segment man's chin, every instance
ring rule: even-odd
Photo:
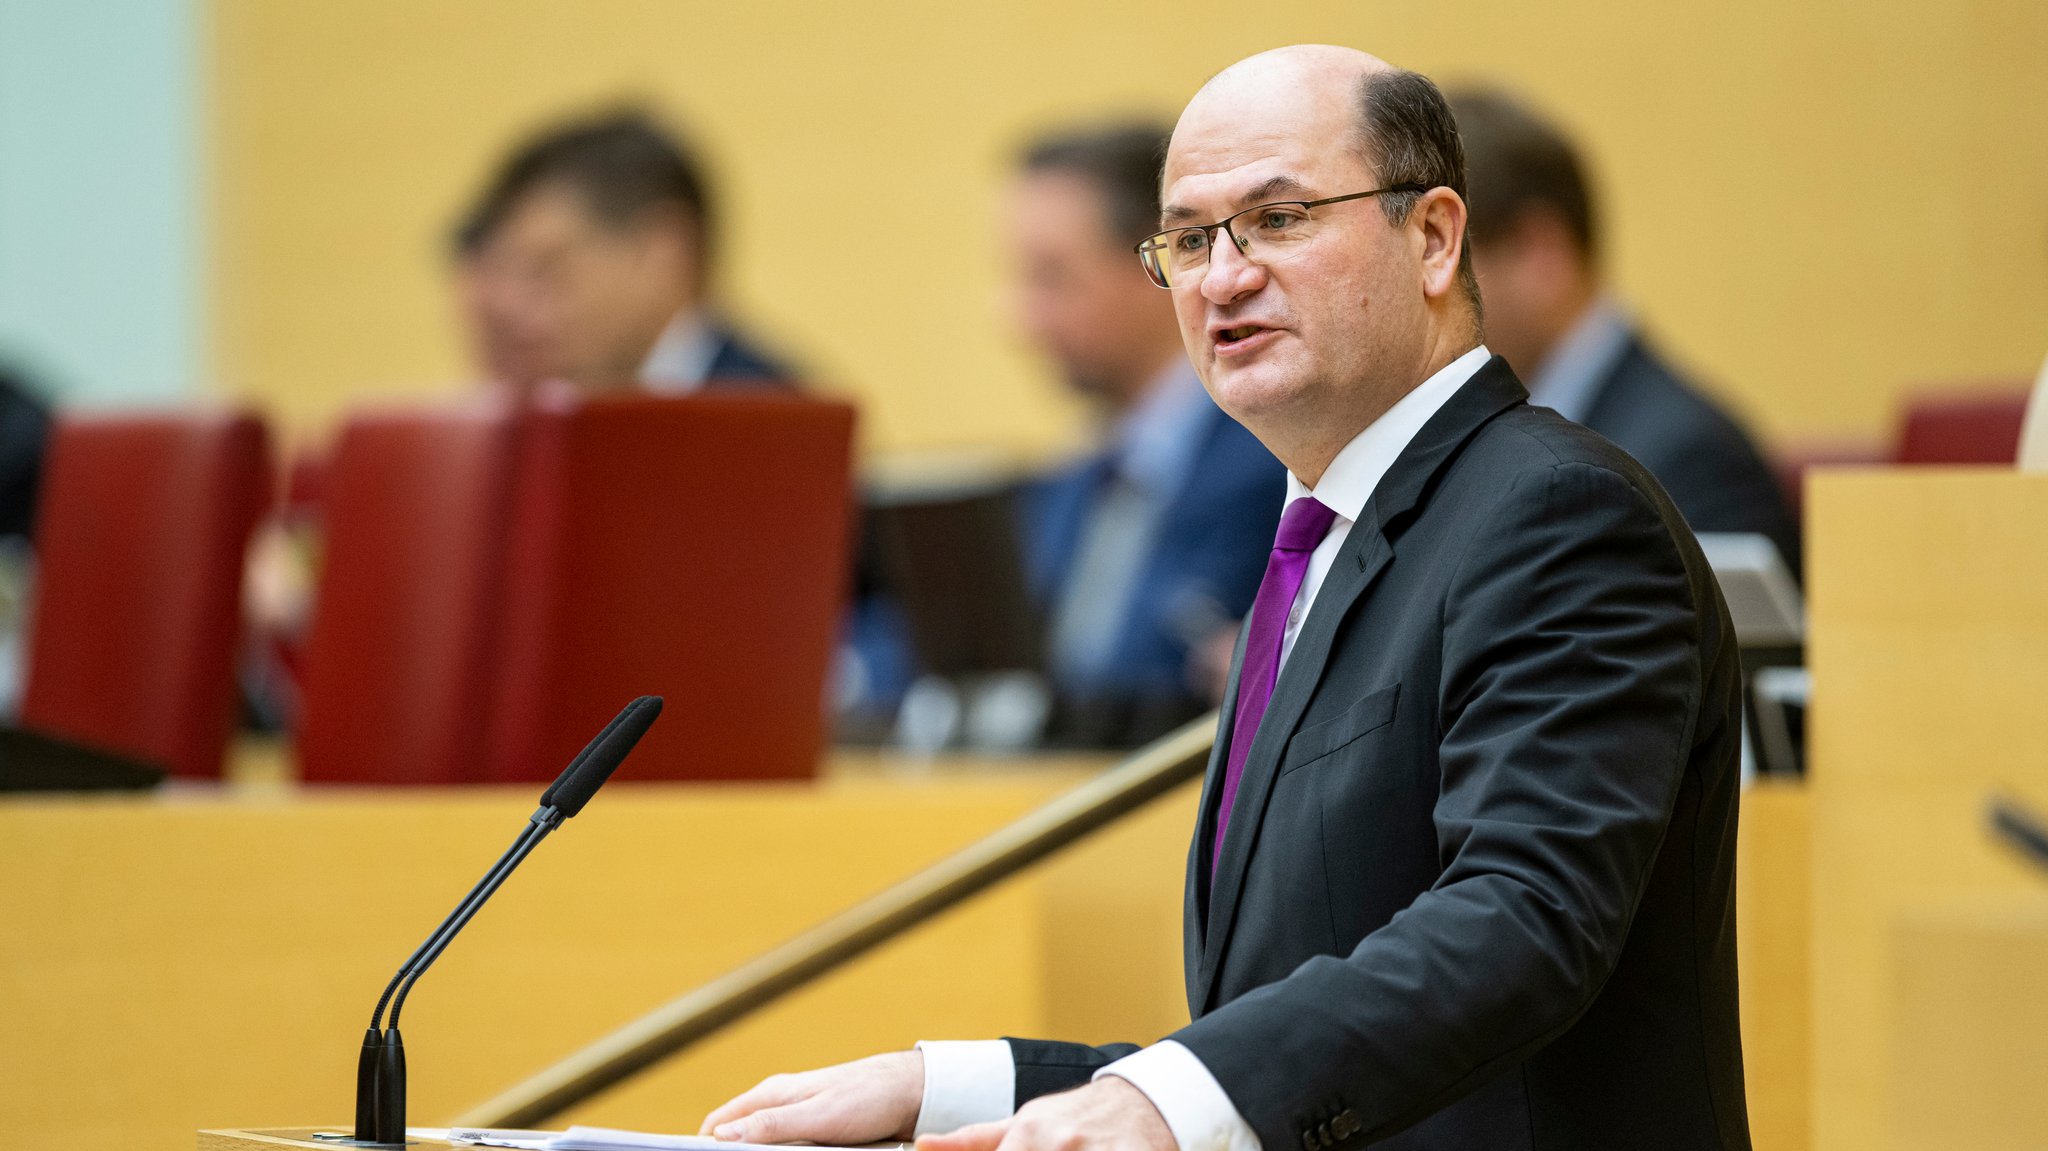
[[[1263,357],[1254,362],[1236,363],[1220,361],[1212,363],[1210,385],[1219,406],[1242,422],[1261,413],[1285,406],[1300,389],[1297,374],[1275,358]]]

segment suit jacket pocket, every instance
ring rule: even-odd
[[[1334,718],[1299,729],[1290,741],[1283,757],[1279,775],[1284,776],[1335,752],[1392,721],[1395,715],[1400,686],[1398,682],[1369,693]]]

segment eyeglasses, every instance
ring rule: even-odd
[[[1176,228],[1162,231],[1136,245],[1135,250],[1154,283],[1161,288],[1173,288],[1199,279],[1206,271],[1217,231],[1226,232],[1245,259],[1267,267],[1298,256],[1316,230],[1312,210],[1323,206],[1387,194],[1426,192],[1430,185],[1412,182],[1362,192],[1310,201],[1273,202],[1250,207],[1214,224]]]

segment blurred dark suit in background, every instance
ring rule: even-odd
[[[1752,532],[1770,537],[1796,575],[1800,562],[1799,528],[1767,463],[1739,423],[1662,358],[1601,284],[1599,215],[1580,157],[1564,134],[1510,97],[1490,90],[1451,95],[1469,167],[1472,255],[1483,293],[1487,342],[1527,380],[1532,403],[1553,408],[1621,446],[1656,475],[1695,532]]]
[[[1190,369],[1182,369],[1160,389],[1182,406],[1160,459],[1138,459],[1121,443],[1070,468],[1024,485],[1019,509],[1030,588],[1049,611],[1048,660],[1061,697],[1064,738],[1081,742],[1129,743],[1155,736],[1214,704],[1201,688],[1200,649],[1220,632],[1229,636],[1248,607],[1265,565],[1259,544],[1274,531],[1285,484],[1274,459],[1250,433],[1215,407]]]
[[[1131,253],[1136,242],[1157,228],[1159,173],[1168,132],[1158,125],[1134,124],[1048,134],[1027,147],[1009,195],[1005,234],[1017,265],[1013,300],[1019,326],[1073,389],[1096,405],[1103,430],[1102,448],[1025,486],[1020,499],[1020,527],[1028,582],[1046,620],[1046,659],[1057,703],[1053,736],[1068,742],[1130,745],[1157,736],[1215,703],[1201,661],[1209,648],[1225,648],[1257,589],[1285,493],[1284,471],[1264,447],[1213,403],[1188,364],[1168,298],[1150,283]]]
[[[46,404],[24,379],[5,365],[0,365],[0,537],[32,537],[43,457],[48,436],[50,416]]]

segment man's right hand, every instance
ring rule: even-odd
[[[912,1138],[922,1104],[924,1074],[923,1053],[913,1050],[883,1054],[819,1070],[772,1076],[708,1114],[700,1131],[722,1141],[756,1143],[806,1142],[843,1146]]]

